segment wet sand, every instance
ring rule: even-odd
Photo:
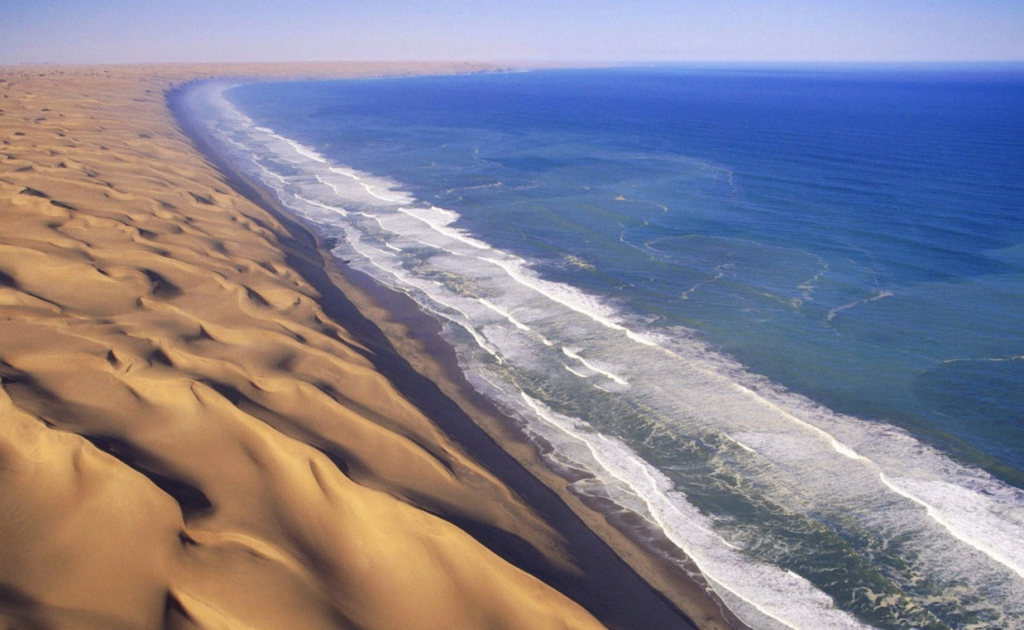
[[[465,628],[686,628],[730,628],[716,602],[674,565],[645,550],[572,495],[494,409],[468,389],[433,323],[412,304],[335,265],[311,233],[220,161],[178,108],[170,112],[166,96],[191,81],[211,77],[341,77],[491,70],[495,67],[444,64],[272,65],[0,68],[0,542],[0,619],[24,627]]]

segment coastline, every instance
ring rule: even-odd
[[[281,252],[281,261],[253,261],[271,266],[275,274],[294,283],[293,272],[312,290],[304,293],[332,322],[316,322],[339,340],[355,355],[396,387],[396,391],[458,445],[442,448],[461,467],[474,468],[460,457],[468,452],[468,462],[480,461],[513,493],[498,510],[503,516],[474,512],[472,493],[452,500],[422,495],[422,490],[403,485],[406,502],[455,525],[504,559],[578,602],[610,628],[691,627],[680,609],[702,628],[743,627],[681,569],[649,552],[566,489],[565,482],[545,468],[530,445],[520,438],[492,405],[471,390],[456,368],[452,351],[437,334],[437,324],[404,297],[389,292],[336,263],[312,231],[282,210],[272,198],[236,173],[203,140],[171,95],[176,125],[198,143],[207,164],[213,162],[230,189],[206,193],[189,191],[202,211],[206,205],[237,206],[233,195],[244,195],[274,219],[263,223],[254,213],[244,213],[253,230],[272,233],[269,239]],[[154,76],[141,67],[126,71],[142,85],[129,94],[177,89],[193,80],[217,77],[335,77],[441,71],[438,66],[415,67],[365,64],[339,67],[282,65],[271,71],[230,66],[207,66],[176,70],[176,76]],[[223,387],[218,391],[238,410],[282,426],[290,426],[252,392]],[[345,473],[371,487],[377,484],[371,464],[358,465],[335,456],[321,444],[320,449]],[[123,458],[170,487],[177,480],[138,463],[146,458]],[[175,282],[154,280],[150,296],[174,294]],[[92,434],[91,441],[117,456],[118,444]],[[507,513],[521,514],[522,506],[528,506],[527,525],[510,524]],[[195,610],[196,605],[180,595],[168,610]],[[487,490],[487,474],[474,476],[469,486]],[[181,358],[163,351],[165,367],[174,368]],[[5,274],[7,287],[22,288],[17,274]],[[294,427],[292,436],[311,444],[318,442]],[[492,70],[496,67],[445,67],[447,71]],[[24,410],[30,397],[23,392],[14,405]],[[262,302],[275,306],[288,300],[273,300],[256,291]],[[336,400],[346,399],[348,393],[326,390]],[[186,491],[177,488],[175,496],[181,505]],[[304,333],[296,338],[303,344],[307,338]],[[4,385],[13,378],[5,373]],[[202,514],[202,500],[195,499]]]
[[[631,613],[629,621],[640,627],[670,628],[674,609],[691,619],[703,619],[703,628],[746,628],[714,596],[710,596],[697,568],[684,557],[674,557],[676,564],[654,554],[648,547],[660,535],[651,528],[619,519],[568,490],[568,482],[544,465],[535,446],[514,428],[514,422],[472,387],[459,368],[454,350],[440,335],[440,324],[406,295],[388,289],[357,270],[346,267],[330,253],[315,231],[282,208],[272,193],[251,182],[217,151],[200,125],[193,121],[179,94],[171,97],[172,109],[205,155],[236,183],[237,189],[304,236],[305,246],[314,248],[316,260],[304,259],[303,274],[324,294],[324,308],[374,352],[374,366],[475,458],[483,462],[561,532],[581,567],[590,577],[586,584],[555,575],[511,545],[495,539],[484,543],[511,562],[543,578],[578,602],[590,602],[588,609],[614,611],[626,603],[642,611],[640,618]],[[675,546],[666,541],[660,551],[679,554]]]

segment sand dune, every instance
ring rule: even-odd
[[[165,104],[165,90],[197,77],[240,74],[325,76],[339,74],[337,66],[0,68],[0,555],[0,621],[12,628],[603,628],[590,613],[545,583],[512,565],[453,523],[472,523],[527,545],[550,572],[586,582],[562,535],[496,477],[470,457],[373,367],[374,351],[323,312],[320,293],[288,263],[286,224],[235,192],[180,131]],[[459,70],[454,67],[349,65],[341,70],[348,75]]]
[[[7,623],[20,627],[388,628],[601,627],[588,613],[536,579],[509,565],[436,513],[484,522],[538,543],[560,562],[558,537],[496,479],[468,458],[372,368],[359,344],[318,309],[315,290],[287,265],[277,242],[282,225],[231,190],[178,133],[163,105],[163,89],[183,76],[147,77],[131,69],[7,71],[2,84],[0,188],[0,375],[0,598]]]

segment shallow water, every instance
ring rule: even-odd
[[[285,206],[337,241],[336,254],[388,286],[407,293],[440,319],[471,383],[521,422],[525,432],[554,444],[551,466],[588,472],[573,490],[607,498],[644,516],[695,560],[731,608],[757,628],[1024,628],[1024,245],[1024,74],[1010,70],[702,70],[659,68],[545,72],[410,79],[249,85],[207,95],[220,106],[212,125],[237,165],[276,192]]]

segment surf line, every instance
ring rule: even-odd
[[[939,510],[928,503],[902,488],[887,478],[883,472],[879,476],[884,485],[897,494],[925,508],[927,515],[933,520],[944,528],[956,539],[981,552],[995,561],[1003,565],[1024,579],[1024,567],[987,546],[979,543],[960,531],[951,523],[945,519]]]
[[[678,535],[674,521],[681,519],[690,531],[722,545],[741,558],[745,558],[737,547],[726,540],[703,522],[693,520],[671,497],[671,493],[678,493],[686,505],[685,493],[674,489],[670,481],[618,439],[599,433],[588,433],[590,439],[580,436],[574,430],[582,421],[555,412],[539,401],[520,390],[520,397],[529,409],[544,420],[548,427],[558,431],[570,440],[582,445],[600,468],[616,480],[626,485],[647,510],[647,515],[634,511],[639,516],[659,529],[671,542],[697,564],[701,573],[717,591],[726,591],[766,617],[791,630],[806,630],[800,621],[792,619],[793,611],[780,609],[778,605],[770,605],[768,601],[781,601],[776,590],[769,599],[758,598],[741,584],[731,584],[709,565],[715,562],[694,548],[691,537]],[[809,604],[818,612],[828,616],[825,626],[855,629],[866,628],[847,613],[835,608],[834,601],[797,573],[747,558],[749,570],[773,572],[806,591],[797,593],[800,604]],[[624,451],[628,454],[626,458],[616,457],[614,451]],[[572,460],[584,468],[588,467],[578,460]]]
[[[477,256],[478,260],[492,264],[500,268],[514,281],[575,312],[579,313],[605,327],[623,333],[631,340],[642,345],[659,350],[676,359],[681,358],[678,354],[642,334],[622,325],[612,314],[602,313],[599,307],[578,304],[569,297],[583,297],[585,302],[590,302],[590,297],[574,287],[552,283],[525,273],[526,261],[502,251],[503,257]],[[856,460],[866,459],[825,431],[814,425],[795,416],[741,384],[737,383],[714,371],[701,370],[722,381],[735,390],[788,419],[815,432],[828,441],[834,450],[846,457]],[[420,213],[422,209],[399,207],[399,212],[424,223],[433,230],[448,238],[460,241],[477,249],[494,251],[490,245],[464,233],[460,230],[446,227],[454,217],[455,212],[443,218],[440,225]],[[321,164],[327,164],[329,172],[356,180],[372,195],[385,202],[398,201],[374,194],[354,170],[332,164],[317,152],[267,129],[275,137],[283,140],[301,155]],[[608,378],[621,386],[630,385],[625,379],[593,365],[574,352],[566,351],[567,356],[575,359],[589,369]],[[468,330],[479,345],[490,353],[495,352],[482,342],[475,330]],[[378,218],[377,222],[387,231],[396,232],[385,227]],[[879,299],[886,296],[884,292],[872,299]],[[570,296],[560,295],[568,289]],[[435,211],[445,212],[441,209],[430,208]],[[437,245],[423,243],[431,248]]]
[[[577,361],[590,370],[607,378],[624,387],[630,386],[628,381],[610,371],[602,369],[579,355],[576,351],[563,347],[562,350],[565,355]]]

